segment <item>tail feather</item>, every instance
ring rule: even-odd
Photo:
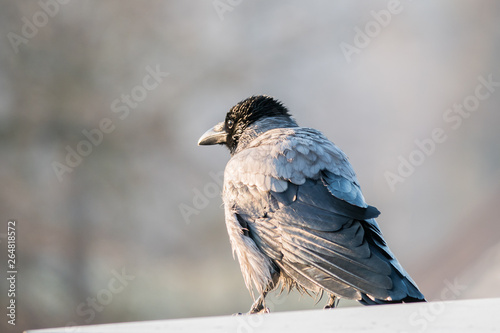
[[[372,236],[367,238],[374,254],[389,261],[392,269],[390,276],[393,286],[388,292],[391,299],[379,299],[366,294],[362,294],[362,299],[358,301],[365,305],[400,303],[421,302],[426,302],[424,295],[420,291],[417,285],[410,276],[403,268],[389,248],[383,238],[375,219],[370,219],[365,221],[368,230],[367,235]]]
[[[427,302],[425,298],[418,298],[408,297],[398,300],[389,300],[373,299],[368,296],[369,295],[363,294],[362,293],[362,298],[359,302],[364,305],[372,305],[393,304],[401,303],[422,302]]]

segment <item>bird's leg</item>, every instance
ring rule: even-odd
[[[265,290],[253,304],[248,314],[264,313],[268,313],[270,312],[269,308],[266,308],[265,305],[265,298],[267,294],[267,290],[266,292]]]
[[[329,299],[327,303],[324,308],[325,309],[336,308],[338,305],[340,299],[338,298],[334,295],[330,294]]]
[[[265,298],[267,294],[267,291],[264,291],[262,295],[260,295],[258,299],[253,303],[250,310],[247,314],[267,313],[271,312],[270,311],[269,308],[265,308]],[[243,313],[235,313],[234,316],[239,315],[243,315]]]
[[[272,275],[272,279],[259,297],[253,304],[248,314],[263,313],[268,313],[271,311],[265,305],[265,297],[267,296],[268,292],[272,291],[279,282],[280,276],[279,270],[277,268],[273,271]]]

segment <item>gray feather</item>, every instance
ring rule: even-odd
[[[415,284],[397,261],[385,243],[375,219],[379,214],[378,210],[366,203],[352,167],[343,152],[316,130],[307,128],[294,127],[270,129],[245,142],[245,147],[236,152],[226,166],[223,197],[226,207],[231,207],[237,218],[226,223],[237,223],[241,233],[232,232],[231,237],[250,238],[252,242],[232,241],[233,245],[253,244],[271,261],[263,263],[246,258],[242,271],[247,271],[246,280],[250,279],[254,285],[265,283],[278,268],[285,282],[315,292],[326,290],[332,294],[365,302],[383,302],[411,298],[424,299]],[[263,278],[257,279],[258,273],[267,270],[268,274]],[[257,290],[265,290],[268,286],[258,286]]]

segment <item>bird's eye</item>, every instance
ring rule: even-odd
[[[227,122],[227,125],[228,129],[232,129],[234,125],[234,124],[233,120],[229,119]]]

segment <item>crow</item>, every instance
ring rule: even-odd
[[[264,303],[267,294],[281,285],[281,291],[295,288],[302,292],[315,294],[320,297],[326,292],[329,296],[325,309],[335,307],[340,298],[354,299],[365,305],[414,302],[424,302],[425,298],[409,275],[402,267],[388,247],[375,219],[381,212],[366,203],[354,171],[345,154],[318,130],[298,126],[286,107],[277,99],[264,95],[258,95],[245,99],[231,108],[224,121],[216,125],[201,136],[197,145],[224,145],[229,149],[231,157],[224,170],[223,200],[225,211],[225,220],[233,253],[238,259],[245,284],[254,301],[249,313],[269,312]]]

